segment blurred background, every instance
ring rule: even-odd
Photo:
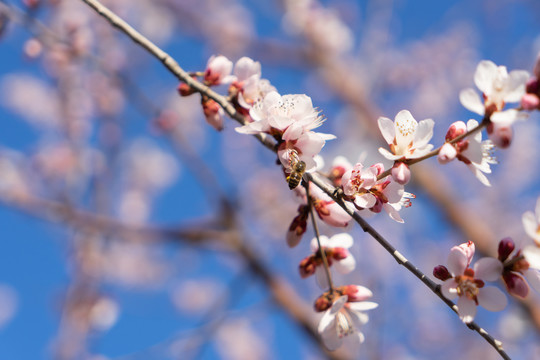
[[[338,284],[358,284],[370,287],[380,308],[370,312],[370,322],[362,329],[367,339],[358,351],[326,354],[314,334],[319,317],[311,307],[321,292],[313,278],[300,279],[297,263],[310,253],[311,226],[298,247],[289,250],[284,237],[300,203],[289,190],[273,154],[251,137],[234,132],[238,124],[229,119],[220,134],[205,123],[198,94],[180,99],[176,90],[178,82],[159,62],[111,26],[84,3],[76,0],[0,1],[0,359],[315,359],[338,358],[385,359],[496,359],[500,357],[479,335],[468,330],[454,313],[356,226],[346,228],[356,240],[352,250],[358,269],[346,276],[335,275]],[[117,0],[103,3],[174,57],[186,71],[203,71],[211,54],[223,54],[233,61],[245,55],[261,62],[263,75],[283,94],[306,93],[328,119],[320,130],[338,136],[321,151],[327,165],[340,154],[354,163],[362,156],[366,165],[384,161],[377,149],[383,140],[375,125],[379,115],[393,119],[398,110],[409,109],[417,120],[435,119],[434,145],[441,145],[449,125],[456,120],[480,119],[459,105],[458,91],[473,86],[475,65],[484,58],[512,69],[532,70],[540,47],[540,2],[533,0],[428,1],[424,0],[377,1]],[[499,161],[489,178],[493,187],[484,187],[461,162],[440,166],[433,158],[413,168],[413,180],[405,189],[417,195],[412,207],[401,211],[405,224],[397,224],[382,212],[368,221],[427,275],[446,260],[450,247],[472,239],[477,247],[477,257],[496,254],[498,240],[510,235],[516,242],[527,242],[521,222],[522,213],[533,210],[540,192],[539,120],[535,112],[527,121],[515,124],[513,146],[495,153]],[[512,298],[504,312],[492,313],[480,308],[476,321],[501,342],[513,359],[540,359],[540,298],[533,292],[525,302]],[[320,224],[322,233],[328,236],[343,231]]]

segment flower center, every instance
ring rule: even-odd
[[[458,285],[457,288],[457,292],[458,296],[465,296],[470,299],[475,301],[476,304],[478,304],[477,296],[480,288],[484,287],[484,282],[478,279],[474,279],[474,270],[467,268],[463,275],[457,276],[454,278]]]
[[[336,318],[336,324],[338,336],[341,338],[348,335],[352,334],[356,331],[355,330],[352,320],[346,311],[342,310],[340,310],[337,315]]]

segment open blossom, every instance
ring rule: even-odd
[[[390,160],[411,159],[422,157],[430,151],[433,147],[429,142],[433,135],[434,120],[428,119],[417,122],[408,110],[402,110],[396,116],[394,122],[388,118],[382,117],[378,119],[379,128],[386,142],[390,145],[391,152],[383,148],[379,148],[379,152],[386,158]]]
[[[495,112],[501,112],[507,102],[511,103],[520,101],[525,92],[525,85],[529,77],[528,72],[521,70],[515,70],[508,73],[505,66],[499,66],[488,60],[483,60],[478,65],[474,77],[474,81],[479,90],[482,91],[484,100],[483,103],[476,91],[471,88],[463,90],[460,94],[460,100],[463,106],[469,110],[478,114],[490,116]],[[497,115],[501,120],[507,117],[512,117],[518,114],[507,113],[505,116]],[[498,121],[495,117],[492,121]]]
[[[353,239],[348,233],[340,233],[329,238],[325,236],[320,236],[319,238],[322,250],[325,254],[330,267],[334,266],[339,273],[346,274],[354,270],[356,263],[354,258],[350,253],[348,249],[353,245]],[[299,267],[300,273],[303,278],[315,274],[318,283],[323,289],[329,287],[326,271],[325,271],[322,257],[319,251],[319,245],[316,238],[313,238],[311,244],[311,250],[313,254],[302,260]]]
[[[465,163],[477,178],[486,186],[490,186],[490,183],[484,173],[491,173],[490,164],[497,163],[492,154],[494,147],[492,142],[488,140],[482,141],[482,135],[480,131],[472,136],[463,139],[453,144],[448,142],[475,128],[478,126],[478,121],[470,119],[466,124],[461,121],[454,122],[449,128],[446,135],[446,139],[447,143],[442,147],[439,153],[438,159],[440,163],[446,163],[456,158]]]
[[[307,172],[313,171],[318,166],[314,158],[320,151],[327,140],[334,139],[334,135],[320,133],[312,131],[323,123],[323,118],[317,110],[313,107],[311,98],[304,94],[282,95],[272,91],[264,97],[263,101],[257,103],[250,110],[250,116],[254,121],[235,130],[240,133],[247,134],[267,133],[282,140],[278,149],[278,157],[286,170],[290,170],[293,156],[298,158],[305,163]]]
[[[384,172],[384,168],[382,164],[376,164],[365,170],[362,164],[358,163],[350,170],[345,173],[342,178],[342,185],[346,198],[352,201],[358,210],[363,211],[367,210],[377,213],[384,209],[394,221],[404,223],[398,212],[403,207],[410,207],[410,198],[414,198],[414,195],[404,191],[404,186],[394,181],[389,176],[383,179],[377,180],[377,176]]]
[[[325,312],[318,325],[318,332],[322,339],[325,346],[330,350],[336,350],[342,345],[344,341],[351,342],[355,344],[359,344],[364,342],[365,338],[360,329],[368,322],[369,318],[365,312],[376,308],[379,304],[372,302],[362,300],[371,297],[371,292],[366,288],[367,291],[361,291],[366,294],[354,301],[350,301],[347,295],[335,299],[330,308]]]
[[[469,323],[473,321],[476,314],[478,305],[482,306],[488,310],[493,311],[500,311],[506,306],[507,300],[503,292],[495,287],[486,287],[484,281],[494,281],[502,274],[502,265],[497,259],[491,258],[480,259],[475,265],[473,270],[469,266],[475,251],[474,243],[470,241],[452,248],[448,257],[448,268],[439,264],[433,271],[434,276],[444,282],[441,287],[441,291],[444,296],[450,300],[458,298],[457,304],[459,317],[465,323]]]
[[[241,57],[236,63],[234,67],[234,73],[235,79],[232,83],[228,93],[237,94],[238,103],[245,111],[246,115],[249,115],[249,110],[256,103],[262,101],[267,94],[272,91],[276,91],[275,87],[272,86],[269,81],[265,79],[261,79],[261,67],[260,63],[255,61],[248,57]]]
[[[515,109],[503,110],[506,103],[520,102],[525,92],[525,86],[529,76],[528,72],[521,70],[515,70],[508,73],[506,67],[495,65],[492,61],[484,60],[479,63],[476,70],[474,78],[475,84],[482,93],[484,101],[482,101],[476,91],[471,88],[461,91],[460,96],[460,100],[463,106],[469,110],[478,114],[489,117],[491,123],[487,128],[488,135],[495,145],[501,148],[505,148],[510,145],[512,138],[512,131],[511,126],[517,119],[525,116]]]
[[[204,81],[207,85],[211,86],[218,85],[231,82],[235,78],[231,74],[233,66],[233,63],[224,56],[221,55],[217,56],[214,55],[208,60],[206,69],[204,73]]]

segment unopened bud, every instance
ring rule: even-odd
[[[527,93],[525,94],[524,94],[521,100],[521,106],[523,109],[531,111],[539,108],[540,104],[540,99],[537,94]]]
[[[347,285],[336,288],[336,290],[342,295],[348,295],[348,302],[355,302],[364,301],[372,297],[373,293],[367,288],[363,286],[353,285]]]
[[[219,105],[219,104],[212,99],[207,98],[203,98],[202,102],[203,110],[206,120],[211,126],[215,129],[219,131],[223,130],[224,125],[223,114],[223,109]]]
[[[447,131],[446,138],[445,136],[446,141],[450,141],[461,135],[462,135],[467,132],[467,127],[465,123],[462,121],[456,121],[450,125]]]
[[[405,185],[409,182],[411,177],[411,173],[409,167],[405,164],[401,162],[399,162],[394,165],[391,171],[392,178],[399,184],[401,185]]]
[[[510,255],[515,248],[515,245],[512,239],[513,238],[508,237],[503,239],[499,242],[498,251],[498,259],[502,262],[506,261],[506,260]]]
[[[438,265],[440,266],[436,266],[433,271],[433,276],[438,279],[444,281],[448,280],[448,279],[452,278],[451,274],[450,273],[446,267],[442,265]]]
[[[372,164],[371,168],[375,168],[377,171],[377,176],[384,172],[384,165],[381,163],[377,163],[373,165]]]
[[[440,164],[445,164],[451,161],[455,158],[457,154],[457,150],[456,149],[453,145],[449,143],[445,143],[441,148],[438,155],[437,159]]]

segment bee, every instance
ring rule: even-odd
[[[289,174],[286,179],[288,183],[290,191],[294,189],[301,183],[303,175],[306,169],[306,163],[299,159],[297,152],[293,150],[290,154],[289,164],[291,169]]]

